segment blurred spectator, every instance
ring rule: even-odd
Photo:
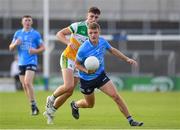
[[[16,54],[14,57],[14,60],[11,64],[10,72],[10,76],[14,78],[14,82],[15,84],[16,90],[22,90],[22,88],[23,90],[22,85],[19,78],[19,71],[18,62],[18,58]]]

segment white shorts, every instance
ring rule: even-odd
[[[80,77],[78,75],[78,71],[75,67],[75,61],[72,60],[64,56],[62,52],[60,59],[60,63],[61,69],[66,69],[66,68],[70,69],[74,71],[74,76],[76,77]]]

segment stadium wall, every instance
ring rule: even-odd
[[[105,0],[49,0],[50,10],[50,18],[57,19],[69,19],[74,20],[81,19],[85,17],[85,13],[90,6],[98,6],[102,11],[103,12],[102,19],[109,20],[140,20],[138,21],[147,20],[165,20],[176,21],[180,20],[179,11],[180,13],[179,5],[180,7],[180,1],[178,0],[138,0],[134,1],[130,0],[109,0],[111,1]],[[0,17],[20,17],[25,14],[29,14],[37,18],[42,18],[43,16],[42,9],[43,11],[43,0],[26,0],[26,2],[23,0],[0,0]]]

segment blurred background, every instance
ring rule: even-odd
[[[21,27],[21,17],[27,14],[32,16],[34,20],[34,28],[41,32],[41,33],[44,38],[45,43],[48,47],[46,52],[40,56],[39,61],[38,72],[35,81],[35,89],[40,90],[46,89],[47,85],[44,84],[44,78],[49,79],[48,89],[55,89],[62,81],[59,63],[59,58],[60,54],[66,46],[58,42],[54,36],[57,31],[69,25],[73,22],[80,21],[85,19],[88,8],[92,6],[96,6],[101,9],[102,14],[101,14],[99,23],[101,26],[101,34],[115,47],[128,56],[137,60],[139,64],[139,68],[135,68],[124,62],[119,61],[114,57],[108,54],[106,56],[106,70],[111,78],[118,87],[119,90],[148,91],[171,91],[180,90],[180,7],[180,0],[100,0],[24,0],[0,0],[0,78],[0,91],[16,91],[13,79],[10,73],[11,64],[14,58],[15,52],[9,52],[8,47],[11,42],[14,32]]]

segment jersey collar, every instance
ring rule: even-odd
[[[88,40],[91,47],[97,47],[99,43],[99,39],[98,42],[95,46],[90,40],[89,38]]]
[[[27,32],[32,32],[33,30],[33,28],[32,28],[28,31]],[[25,29],[23,27],[22,32],[26,32]]]

